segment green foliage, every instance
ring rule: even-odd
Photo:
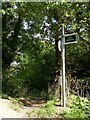
[[[70,109],[65,111],[64,111],[63,115],[65,116],[63,117],[70,118],[89,118],[90,116],[90,100],[89,102],[87,98],[78,97],[74,95],[71,95],[68,101],[69,102],[67,106],[71,108]]]
[[[75,2],[67,3],[55,2],[57,3],[50,2],[42,3],[28,2],[30,3],[24,2],[3,2],[2,5],[2,38],[3,42],[2,46],[3,52],[2,58],[3,74],[3,79],[2,83],[3,83],[2,91],[10,96],[14,96],[13,97],[17,96],[22,96],[30,93],[31,90],[39,89],[40,90],[46,90],[46,94],[47,92],[48,83],[53,83],[54,78],[55,76],[56,64],[62,60],[58,61],[57,62],[56,52],[57,52],[56,48],[57,48],[56,44],[54,45],[55,42],[59,40],[61,32],[60,33],[61,24],[64,23],[65,27],[65,34],[70,33],[76,32],[80,35],[79,40],[80,40],[77,45],[68,45],[66,48],[66,68],[67,72],[69,71],[73,74],[74,72],[77,73],[76,76],[81,77],[90,76],[90,65],[89,67],[90,59],[90,50],[89,31],[90,33],[89,26],[89,20],[90,16],[89,11],[90,2],[86,3],[81,3]],[[18,63],[17,64],[17,65],[12,66],[11,64],[14,62]],[[68,29],[68,25],[72,26],[70,27],[72,28]],[[43,97],[47,96],[42,93]]]
[[[77,108],[74,109],[66,112],[64,112],[64,116],[67,118],[87,118],[87,116],[83,110],[79,109],[75,109]]]
[[[48,93],[47,92],[43,90],[42,92],[41,90],[41,95],[40,95],[42,99],[47,99],[48,97]]]
[[[3,84],[5,84],[5,86],[3,86],[3,92],[8,94],[9,95],[14,97],[17,96],[22,96],[28,93],[29,94],[33,92],[33,90],[35,94],[32,95],[36,96],[34,95],[39,96],[40,90],[42,91],[47,90],[48,84],[48,82],[50,82],[54,80],[55,62],[54,47],[51,45],[47,43],[45,43],[39,42],[38,48],[39,54],[37,53],[35,56],[27,51],[26,53],[23,53],[15,58],[16,60],[16,64],[13,63],[10,68],[4,71],[3,72]],[[47,95],[43,95],[44,98]],[[43,47],[43,49],[40,48]],[[7,86],[7,90],[6,88]]]
[[[7,95],[3,95],[3,98],[11,99],[11,97],[17,97],[30,95],[38,98],[39,96],[44,99],[51,99],[38,110],[27,114],[29,115],[33,114],[39,117],[48,117],[56,115],[54,102],[56,99],[52,94],[48,93],[48,83],[53,83],[55,75],[56,68],[58,63],[61,64],[61,60],[58,54],[59,52],[55,49],[58,47],[56,43],[60,38],[61,31],[60,30],[62,22],[65,26],[65,34],[69,34],[75,32],[77,32],[79,36],[79,40],[77,44],[69,45],[66,46],[66,72],[68,72],[74,77],[90,77],[90,40],[89,42],[90,34],[90,18],[90,2],[81,3],[75,2],[55,2],[57,3],[49,2],[44,3],[26,2],[2,2],[2,38],[3,42],[2,47],[3,51],[2,60],[3,71],[2,69],[3,77],[2,84],[3,84],[2,88],[2,92]],[[77,97],[72,95],[70,99],[70,104],[68,104],[70,110],[64,112],[64,117],[75,118],[86,118],[90,117],[90,102],[86,99]],[[18,109],[18,105],[17,101],[13,101],[13,107],[16,111]],[[71,26],[69,29],[69,25]],[[12,64],[15,63],[17,64]]]
[[[90,44],[85,43],[85,41],[81,42],[83,41],[79,41],[77,44],[73,45],[69,45],[69,47],[67,44],[66,49],[66,59],[67,57],[66,62],[66,67],[67,71],[71,71],[70,72],[73,76],[77,76],[78,78],[89,77],[90,67],[88,64],[90,63],[90,56],[89,58],[90,54],[89,56],[90,52],[89,53],[90,50],[88,49],[89,45]]]

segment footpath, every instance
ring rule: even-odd
[[[4,99],[0,99],[0,120],[3,118],[25,118],[25,116],[24,115],[19,113],[16,111],[15,111],[9,107],[9,103],[10,101]]]

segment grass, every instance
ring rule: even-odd
[[[56,108],[55,104],[54,106],[55,102],[54,100],[50,100],[48,101],[46,102],[48,103],[44,103],[39,110],[32,110],[31,112],[27,112],[28,117],[38,117],[42,118],[42,117],[46,118],[51,117],[55,117],[56,111],[55,112]]]
[[[10,107],[11,108],[16,111],[19,111],[20,109],[19,105],[15,104],[11,104]]]
[[[19,99],[14,99],[12,98],[10,99],[12,103],[10,104],[10,108],[11,108],[16,111],[19,111],[20,107],[20,104],[18,103]]]

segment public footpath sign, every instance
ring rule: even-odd
[[[72,33],[74,34],[66,34],[65,37],[65,43],[63,44],[68,44],[77,43],[78,37],[77,33]]]
[[[62,99],[63,103],[63,107],[66,108],[66,93],[65,90],[66,92],[65,85],[65,45],[75,43],[77,43],[78,37],[77,33],[70,34],[66,34],[65,36],[64,31],[64,23],[62,26],[62,30],[61,41],[58,42],[58,47],[62,54],[62,92],[63,94]]]

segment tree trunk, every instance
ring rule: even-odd
[[[55,96],[59,99],[60,105],[62,101],[61,102],[62,92],[62,84],[61,71],[61,51],[59,51],[58,47],[59,35],[61,35],[57,32],[59,31],[57,30],[55,38],[55,44],[56,58],[56,69],[55,82]]]

